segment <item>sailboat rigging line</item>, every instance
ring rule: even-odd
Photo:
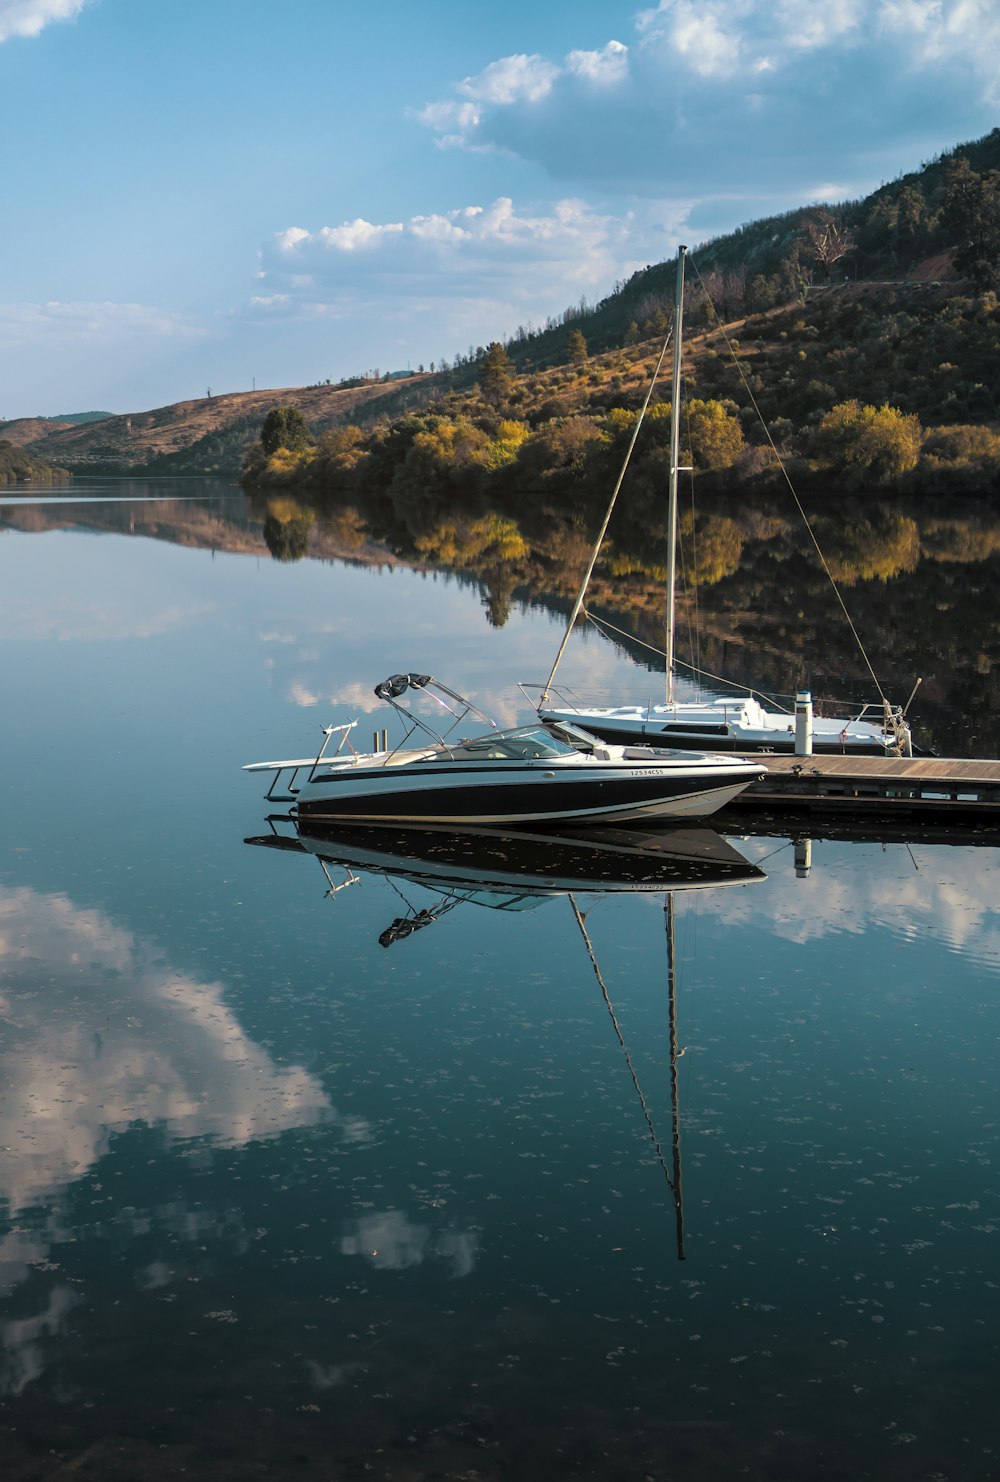
[[[693,572],[689,578],[684,559],[684,547],[682,542],[679,546],[685,589],[690,593],[693,617],[689,614],[687,623],[688,643],[691,660],[689,666],[692,672],[698,672],[700,661],[700,623],[699,590],[696,575],[698,569],[697,530],[694,497],[694,476],[693,469],[688,472],[691,500],[691,552]],[[688,445],[691,446],[690,421],[690,410],[686,407],[688,438]]]
[[[582,936],[596,978],[599,985],[638,1096],[657,1159],[676,1203],[678,1190],[666,1163],[656,1131],[628,1049],[625,1042],[585,924],[585,919],[578,906],[574,895],[569,893],[568,898]],[[683,1259],[683,1251],[679,1249],[679,1258]]]
[[[883,705],[888,713],[888,701],[866,650],[853,621],[789,475],[751,388],[742,365],[737,357],[696,262],[691,258],[692,266],[715,316],[717,325],[739,374],[748,397],[759,419],[765,435],[775,457],[777,464],[805,526],[823,569],[829,581]]]
[[[682,364],[682,333],[684,298],[684,269],[687,247],[681,243],[678,247],[675,279],[674,336],[671,395],[670,454],[668,498],[669,518],[667,536],[667,588],[670,600],[667,605],[665,633],[665,700],[667,705],[673,705],[675,697],[675,630],[676,618],[674,594],[676,577],[677,525],[677,496],[679,469],[680,399]]]
[[[616,634],[622,638],[663,658],[663,651],[611,623],[607,619],[597,617],[587,609],[583,609],[584,616],[599,630]],[[724,684],[730,683],[723,677],[677,658],[677,664],[704,678],[712,679]],[[781,705],[773,695],[768,695],[748,685],[747,692],[765,700],[792,714],[792,710],[787,706]]]
[[[673,325],[667,333],[639,414],[593,550],[586,572],[573,608],[562,640],[539,703],[547,703],[550,689],[572,632],[583,605],[589,583],[599,555],[614,508],[664,359],[673,334]]]
[[[781,853],[790,849],[794,849],[795,839],[785,839],[773,850],[756,861],[758,867],[762,867],[764,863],[772,859]]]

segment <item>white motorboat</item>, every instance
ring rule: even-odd
[[[667,531],[668,535],[666,613],[665,702],[595,707],[554,686],[554,679],[572,630],[580,613],[624,475],[622,470],[556,659],[536,707],[543,721],[577,724],[605,741],[621,744],[661,744],[747,753],[795,752],[795,714],[766,708],[752,693],[680,700],[676,692],[675,659],[675,590],[678,520],[678,482],[679,468],[680,402],[685,246],[678,248],[673,337],[673,367]],[[818,753],[890,755],[913,755],[913,744],[906,716],[913,694],[905,707],[892,706],[883,694],[878,705],[865,705],[854,716],[812,716],[812,750]],[[632,438],[633,448],[645,405]],[[527,693],[538,686],[521,685]]]
[[[378,749],[358,755],[349,744],[356,721],[324,728],[325,739],[317,757],[252,763],[243,770],[271,774],[269,800],[294,803],[298,818],[417,824],[496,825],[525,822],[663,822],[708,817],[765,774],[764,765],[732,756],[605,743],[571,724],[535,724],[501,730],[472,703],[427,674],[395,674],[374,689],[404,721],[405,735],[392,749],[384,738]],[[407,694],[418,701],[427,696],[451,718],[442,734],[401,699]],[[470,717],[486,732],[455,737],[456,730]],[[340,736],[335,753],[327,753],[334,736]]]

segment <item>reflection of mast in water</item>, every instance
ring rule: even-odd
[[[680,1133],[678,1069],[677,1063],[681,1053],[677,1047],[676,982],[673,895],[668,892],[664,904],[667,950],[668,986],[668,1029],[672,1131],[673,1179],[671,1186],[674,1196],[677,1233],[678,1260],[685,1260]]]
[[[673,895],[668,891],[664,904],[667,944],[669,1038],[672,1123],[672,1173],[668,1167],[629,1051],[626,1045],[585,924],[585,918],[571,892],[569,899],[596,977],[634,1084],[657,1158],[671,1192],[675,1208],[677,1260],[685,1260],[681,1167],[680,1134],[677,1064],[678,1058],[676,1024],[676,982],[674,948]]]

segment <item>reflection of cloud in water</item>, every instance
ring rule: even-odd
[[[366,1215],[353,1222],[348,1233],[341,1238],[340,1247],[344,1255],[363,1255],[378,1269],[401,1270],[420,1264],[429,1259],[439,1259],[450,1263],[453,1276],[457,1278],[470,1274],[474,1267],[477,1248],[477,1237],[473,1232],[450,1230],[433,1231],[429,1226],[415,1223],[400,1210],[387,1210]]]
[[[318,1080],[299,1066],[279,1067],[242,1030],[217,983],[202,983],[170,970],[152,946],[112,923],[101,911],[78,909],[64,896],[0,888],[0,1068],[5,1092],[0,1105],[0,1198],[12,1211],[86,1173],[106,1151],[112,1134],[136,1123],[162,1126],[171,1139],[208,1138],[223,1146],[237,1146],[315,1122],[338,1120]],[[365,1136],[363,1124],[343,1124],[349,1137]]]
[[[536,716],[531,705],[515,687],[507,684],[505,688],[483,688],[481,675],[471,687],[463,690],[461,682],[446,676],[443,682],[469,698],[501,728],[534,720]],[[338,719],[348,720],[358,715],[379,712],[379,724],[398,727],[399,723],[389,706],[374,695],[374,686],[357,683],[343,686],[331,697],[330,704],[339,708]],[[416,691],[411,691],[400,700],[403,710],[412,709],[437,732],[442,734],[449,730],[450,718],[440,705]],[[473,715],[462,729],[464,733],[483,729],[483,725]]]
[[[876,925],[899,936],[941,941],[947,946],[996,967],[1000,966],[1000,931],[995,853],[988,848],[943,846],[813,843],[812,868],[807,880],[795,878],[791,845],[776,854],[776,839],[734,839],[741,852],[765,869],[769,877],[763,889],[706,893],[702,908],[723,917],[731,924],[761,925],[763,919],[776,936],[802,944],[838,933],[861,935]]]
[[[349,720],[356,714],[367,714],[377,710],[385,709],[386,715],[391,715],[384,702],[374,695],[374,682],[369,684],[357,683],[345,684],[330,696],[330,704],[344,709],[343,721]],[[377,682],[386,676],[380,676]]]
[[[69,1313],[82,1300],[68,1285],[57,1285],[48,1292],[46,1310],[33,1316],[0,1324],[0,1345],[3,1351],[0,1367],[0,1393],[19,1394],[32,1382],[41,1375],[45,1367],[46,1340],[59,1333]]]
[[[315,707],[319,702],[319,695],[297,682],[291,685],[290,692],[290,698],[293,704],[300,707],[307,708]]]

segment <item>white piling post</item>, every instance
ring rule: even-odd
[[[807,690],[801,690],[796,693],[795,714],[795,755],[800,756],[811,756],[813,752],[813,716],[811,692]]]
[[[797,878],[804,879],[808,877],[811,869],[812,857],[812,838],[797,839],[794,844],[794,855],[795,873]]]

